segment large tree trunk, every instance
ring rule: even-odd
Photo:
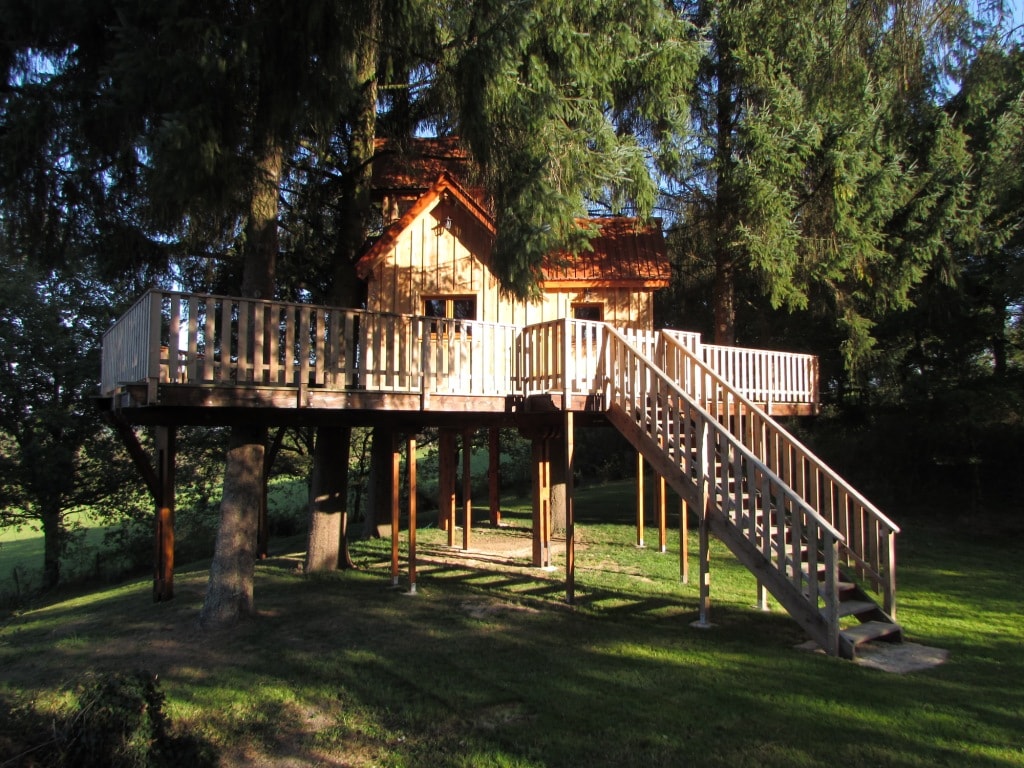
[[[714,344],[721,345],[734,345],[736,337],[735,327],[736,323],[735,292],[735,269],[733,260],[726,248],[720,245],[716,257],[716,265],[713,289]]]
[[[229,625],[254,611],[253,584],[259,509],[262,502],[264,460],[267,432],[265,427],[246,425],[232,427],[226,461],[220,520],[207,591],[200,617],[200,625],[209,629]],[[246,235],[247,243],[241,290],[244,298],[273,298],[278,241],[277,226],[278,196],[284,153],[279,145],[269,140],[260,146],[259,159],[254,177]]]
[[[344,196],[340,209],[332,282],[328,303],[337,306],[358,307],[358,291],[354,266],[366,237],[366,224],[371,207],[370,190],[372,160],[376,127],[378,35],[380,9],[378,1],[368,4],[367,16],[354,56],[356,74],[363,86],[361,109],[353,125]],[[352,567],[347,545],[348,511],[347,507],[351,429],[318,428],[311,477],[311,498],[306,572]]]
[[[228,625],[254,612],[253,581],[256,544],[256,523],[262,492],[262,477],[265,447],[262,441],[265,430],[258,427],[235,427],[232,431],[227,453],[220,521],[206,595],[200,615],[200,625],[205,628],[214,628]]]
[[[353,567],[347,545],[347,529],[348,511],[347,504],[351,429],[342,427],[320,427],[317,432],[311,480],[309,525],[305,572],[330,571],[340,567]]]
[[[364,526],[364,535],[371,538],[390,535],[392,494],[398,493],[398,489],[392,486],[391,462],[394,449],[395,434],[391,429],[378,426],[374,428],[370,453],[370,468],[369,487]]]
[[[54,503],[45,503],[40,514],[44,540],[43,576],[42,585],[43,589],[50,589],[55,587],[59,584],[61,573],[61,555],[63,547],[64,530],[61,521],[61,510],[59,500]]]

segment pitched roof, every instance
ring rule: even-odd
[[[578,254],[556,253],[547,258],[542,268],[544,286],[551,288],[578,288],[612,286],[655,288],[668,287],[670,278],[670,267],[659,222],[643,223],[635,218],[617,217],[584,220],[599,227],[599,233],[590,242],[592,251],[582,251]]]
[[[492,235],[496,232],[492,217],[474,197],[446,173],[442,173],[422,196],[406,212],[403,216],[391,224],[360,258],[356,264],[357,275],[362,279],[366,279],[377,262],[388,254],[390,250],[413,221],[425,211],[429,210],[435,202],[441,200],[443,195],[448,195],[463,207]]]
[[[472,164],[467,153],[456,138],[421,138],[413,140],[408,152],[400,152],[393,143],[383,139],[377,139],[373,171],[373,188],[379,192],[401,192],[418,195],[416,202],[376,240],[357,262],[356,271],[360,278],[367,279],[377,262],[387,254],[407,227],[445,194],[462,206],[493,236],[496,231],[494,217],[484,190],[465,186],[472,177]],[[592,250],[573,255],[564,252],[551,254],[542,266],[542,282],[546,287],[567,289],[606,287],[661,288],[669,286],[670,268],[659,222],[643,223],[633,217],[608,217],[580,220],[581,226],[596,225],[600,230],[590,243]]]
[[[457,138],[442,137],[438,138],[418,138],[413,140],[405,151],[395,142],[387,139],[376,139],[372,176],[372,186],[377,192],[390,191],[421,192],[430,188],[442,173],[465,186],[472,175],[472,162]]]

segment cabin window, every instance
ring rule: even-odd
[[[477,315],[476,302],[476,297],[459,295],[457,296],[441,296],[424,299],[424,315],[433,318],[453,320],[476,320]],[[463,331],[462,324],[457,322],[452,324],[439,324],[443,325],[450,325],[454,332],[458,333]],[[437,333],[439,323],[435,321],[431,326],[432,333]]]
[[[572,305],[573,318],[577,320],[592,321],[600,322],[603,321],[603,315],[604,305],[600,303],[591,303],[576,303]]]

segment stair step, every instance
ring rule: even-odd
[[[899,624],[879,621],[869,621],[840,631],[841,636],[853,646],[857,646],[877,639],[888,638],[892,640],[902,640],[902,628]]]
[[[879,607],[874,602],[859,600],[849,600],[840,603],[838,607],[838,617],[855,616],[866,613],[878,611]]]

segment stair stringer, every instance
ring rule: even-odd
[[[716,492],[708,494],[710,504],[703,499],[702,486],[707,478],[692,477],[681,468],[643,427],[618,404],[612,403],[606,413],[607,418],[665,481],[706,520],[710,531],[726,545],[733,554],[757,579],[811,638],[832,655],[839,654],[838,617],[820,609],[818,603],[818,595],[806,596],[759,550],[724,512],[719,501],[721,494]]]

